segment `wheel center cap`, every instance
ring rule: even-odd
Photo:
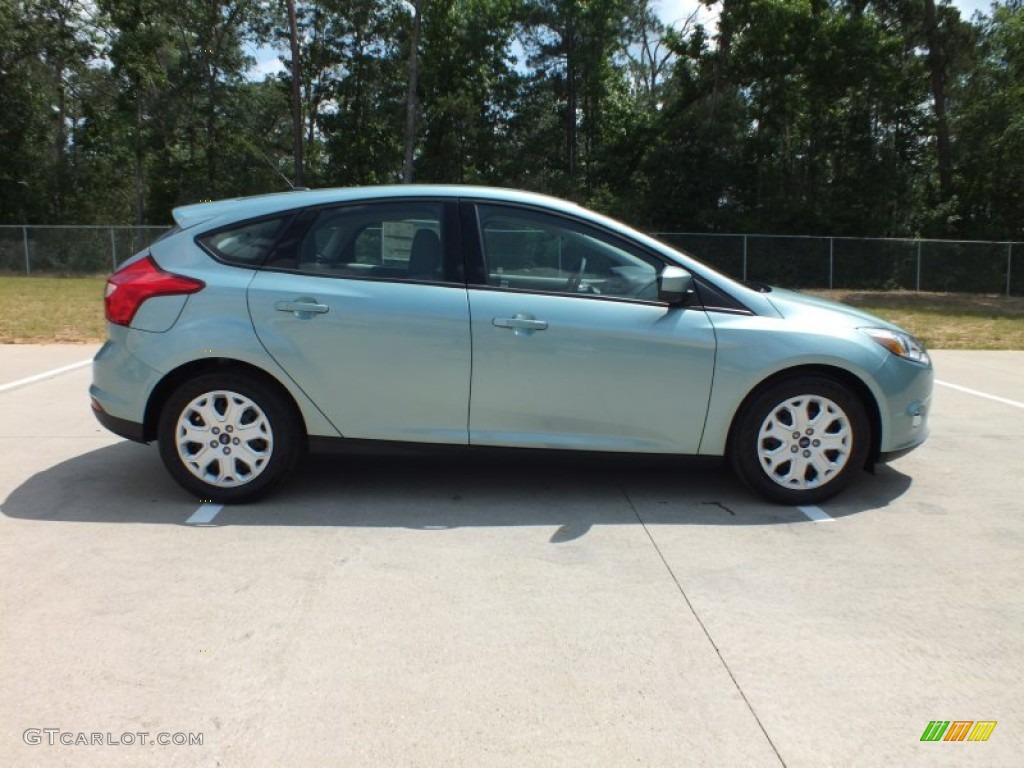
[[[218,438],[219,442],[223,445],[226,445],[230,443],[230,437],[226,433],[222,433]]]
[[[811,442],[810,438],[804,436],[799,441],[799,446],[802,448],[806,448],[810,446]]]

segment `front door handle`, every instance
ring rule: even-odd
[[[275,310],[285,312],[292,312],[298,317],[309,317],[315,314],[320,314],[327,313],[329,309],[328,305],[317,303],[316,299],[304,297],[291,301],[279,301],[274,304]]]
[[[520,313],[510,318],[494,318],[492,322],[495,327],[517,330],[534,331],[546,330],[548,327],[548,321],[538,320],[531,316]]]

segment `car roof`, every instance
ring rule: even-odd
[[[202,223],[215,220],[221,224],[238,219],[253,218],[305,207],[359,201],[382,200],[415,197],[446,198],[462,198],[538,204],[547,208],[580,214],[591,213],[574,203],[541,194],[511,189],[463,185],[389,185],[383,186],[298,190],[200,203],[176,207],[172,213],[176,224],[184,230]]]

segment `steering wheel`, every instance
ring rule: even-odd
[[[566,290],[571,293],[576,293],[581,292],[580,288],[585,271],[587,260],[585,256],[581,255],[580,260],[579,268],[576,273],[569,278],[566,285]]]

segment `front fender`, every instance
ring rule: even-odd
[[[718,346],[713,385],[704,432],[699,451],[701,455],[724,456],[733,422],[744,400],[765,381],[787,371],[801,368],[830,369],[844,372],[861,382],[874,400],[881,420],[882,445],[886,444],[884,437],[890,431],[891,411],[880,405],[885,402],[885,390],[878,377],[891,354],[854,328],[808,328],[780,318],[708,312],[716,331]]]

